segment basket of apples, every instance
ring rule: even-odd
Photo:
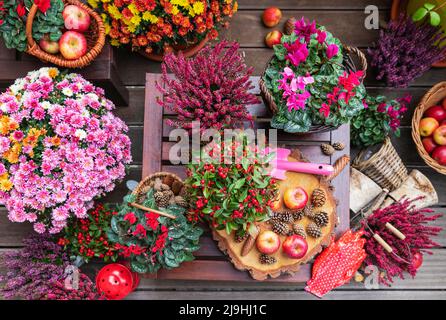
[[[92,9],[88,6],[77,0],[63,0],[64,8],[62,12],[64,27],[62,31],[62,35],[58,41],[53,41],[48,37],[44,37],[37,43],[33,37],[33,22],[40,8],[34,3],[31,7],[26,22],[26,35],[28,44],[27,53],[37,57],[42,61],[49,62],[61,67],[68,68],[81,68],[90,64],[100,53],[105,43],[105,30],[103,22],[100,16]]]
[[[430,89],[422,99],[415,111],[412,121],[412,136],[417,147],[419,154],[428,165],[440,173],[446,175],[446,82],[441,82]]]

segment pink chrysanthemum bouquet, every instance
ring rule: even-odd
[[[55,68],[43,68],[29,73],[26,77],[19,79],[0,96],[0,203],[5,205],[9,212],[9,219],[14,222],[32,222],[37,233],[58,233],[66,224],[69,217],[85,218],[88,210],[94,205],[92,200],[114,189],[116,181],[125,178],[125,165],[131,162],[130,140],[126,133],[128,129],[124,122],[112,114],[113,103],[104,97],[103,89],[95,87],[81,76],[76,74],[63,75]]]

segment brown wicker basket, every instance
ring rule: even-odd
[[[152,187],[152,183],[158,178],[162,180],[166,181],[166,179],[171,181],[169,185],[177,196],[183,187],[183,182],[181,178],[176,175],[172,173],[164,172],[158,172],[144,178],[133,191],[132,194],[137,196],[136,202],[140,204],[143,203],[146,194],[148,190]],[[172,186],[174,183],[177,184],[179,189],[177,193]]]
[[[77,0],[64,0],[64,4],[73,4],[86,10],[92,18],[90,28],[85,34],[87,40],[88,50],[86,54],[78,59],[74,60],[66,60],[61,54],[53,55],[42,50],[32,37],[32,29],[33,21],[38,9],[37,5],[33,4],[29,12],[26,23],[26,33],[28,44],[27,53],[36,57],[45,62],[48,62],[64,68],[82,68],[90,64],[100,53],[105,43],[105,29],[101,17],[90,7]]]
[[[387,137],[383,144],[377,152],[373,154],[370,158],[366,159],[369,149],[366,149],[360,152],[353,162],[352,166],[360,171],[376,182],[381,188],[385,188],[392,191],[398,188],[408,177],[408,171],[392,144],[389,137]]]
[[[344,65],[348,71],[356,71],[357,69],[352,57],[353,54],[357,56],[361,67],[364,73],[363,79],[365,78],[368,66],[366,56],[357,48],[344,45],[345,52],[344,57]],[[267,68],[274,56],[272,56],[266,65],[261,77],[259,81],[260,92],[265,105],[269,110],[272,115],[276,114],[278,111],[278,107],[274,100],[273,96],[266,86],[265,82],[263,79],[265,75]],[[337,129],[338,128],[330,125],[314,125],[310,127],[309,131],[300,133],[294,133],[297,135],[312,133],[317,133],[329,131]],[[295,18],[289,18],[285,25],[285,34],[291,34],[294,29]]]
[[[415,110],[412,120],[412,137],[416,145],[417,150],[420,155],[426,163],[428,165],[441,174],[446,175],[446,166],[441,165],[430,156],[423,146],[419,129],[419,125],[424,113],[428,108],[438,104],[444,99],[446,98],[446,82],[440,82],[430,89],[423,97],[419,104]]]

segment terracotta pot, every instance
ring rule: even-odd
[[[408,4],[408,0],[394,0],[392,1],[391,14],[391,19],[393,20],[397,20],[401,12],[406,11],[407,6]],[[444,68],[446,67],[446,57],[445,59],[436,63],[432,64],[433,67]]]
[[[205,45],[209,40],[207,36],[204,39],[198,43],[194,45],[188,46],[180,46],[174,47],[174,52],[179,52],[181,51],[186,58],[190,57],[194,55],[205,46]],[[149,59],[154,61],[161,62],[164,60],[164,54],[160,54],[152,53],[149,54],[144,51],[140,51],[140,54]]]

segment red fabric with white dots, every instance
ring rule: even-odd
[[[316,259],[313,265],[312,273],[312,277],[307,283],[305,290],[319,297],[321,297],[333,289],[346,283],[352,278],[363,262],[366,256],[364,245],[366,240],[362,237],[363,231],[354,232],[349,230],[335,243],[333,238],[331,243]]]

